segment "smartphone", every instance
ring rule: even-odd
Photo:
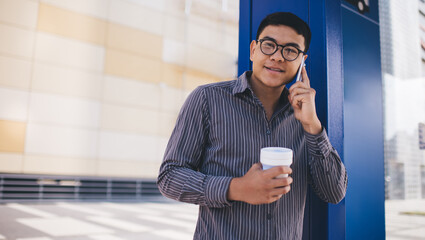
[[[305,65],[305,59],[303,55],[302,60],[302,61],[299,68],[296,79],[296,82],[301,81],[302,81],[302,77],[301,75],[302,69]]]

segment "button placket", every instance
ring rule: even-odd
[[[269,213],[267,215],[267,220],[271,220],[272,219],[272,215],[273,214]]]

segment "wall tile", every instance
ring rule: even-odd
[[[98,136],[97,131],[84,129],[40,124],[30,123],[27,127],[26,141],[25,146],[25,153],[30,154],[38,154],[45,155],[84,158],[95,158],[97,154],[97,138]]]
[[[216,82],[220,81],[218,80],[220,79],[216,76],[208,74],[204,72],[193,69],[189,69],[186,73],[185,78],[185,89],[192,91],[193,90],[198,86]]]
[[[31,58],[33,53],[34,38],[34,32],[32,31],[0,24],[0,53],[4,53],[4,54],[22,57]]]
[[[183,87],[183,83],[185,68],[181,66],[173,64],[164,63],[162,64],[161,79],[162,83],[164,83],[168,86],[176,88],[181,88]]]
[[[107,47],[132,53],[141,55],[145,57],[157,59],[161,59],[162,55],[163,45],[162,38],[161,36],[150,33],[134,28],[125,26],[120,24],[112,23],[108,24],[107,39]]]
[[[47,64],[35,63],[33,73],[33,77],[31,86],[33,90],[50,93],[54,93],[73,96],[89,98],[97,100],[101,99],[103,76],[102,74],[90,72]]]
[[[23,162],[23,155],[21,154],[7,153],[0,153],[0,172],[7,173],[20,173],[22,172]]]
[[[31,75],[31,61],[14,58],[0,56],[0,85],[19,88],[28,89],[30,85]]]
[[[37,123],[49,123],[79,127],[98,128],[99,124],[100,110],[100,103],[96,101],[87,100],[76,98],[57,95],[37,93],[31,93],[31,105],[29,113],[29,121]]]
[[[159,35],[162,35],[163,30],[163,20],[164,14],[159,11],[152,9],[147,8],[131,2],[119,0],[110,0],[109,16],[109,20],[113,22],[128,26],[142,30]]]
[[[195,45],[201,46],[212,50],[217,52],[222,50],[221,47],[216,46],[221,46],[222,42],[222,34],[219,33],[221,29],[217,27],[217,23],[211,24],[213,23],[208,22],[208,24],[201,24],[197,22],[192,21],[188,23],[187,37],[188,41],[190,44],[190,46]]]
[[[179,89],[171,88],[173,87],[168,87],[164,86],[166,87],[161,88],[161,110],[173,113],[175,113],[179,112],[181,107],[183,103],[183,91]]]
[[[143,161],[157,161],[157,138],[152,136],[137,134],[132,134],[119,132],[109,131],[101,131],[100,135],[99,156],[101,160],[120,160]]]
[[[31,29],[34,29],[37,23],[37,15],[38,3],[30,0],[0,0],[0,22],[10,23],[11,24]]]
[[[18,90],[5,88],[0,88],[0,119],[4,119],[25,122],[27,119],[28,111],[28,107],[29,93],[25,91]]]
[[[160,130],[159,132],[161,136],[169,137],[174,129],[178,114],[176,113],[171,113],[163,112],[159,114],[159,121]]]
[[[107,24],[104,20],[77,13],[47,4],[41,3],[39,6],[39,10],[37,30],[56,34],[75,39],[100,45],[105,45],[105,40],[106,28]]]
[[[230,58],[235,60],[235,62],[238,58],[238,47],[239,49],[238,40],[238,36],[225,36],[224,40],[223,41],[223,50]],[[246,46],[246,48],[249,48],[249,46]]]
[[[169,136],[165,137],[160,137],[158,141],[158,163],[162,163],[164,156],[167,145],[169,140]],[[170,135],[171,137],[171,132]]]
[[[154,9],[159,11],[163,11],[165,7],[166,1],[167,0],[154,0],[156,1],[148,0],[126,0],[129,2],[137,4],[141,6],[141,7],[145,7],[149,9]]]
[[[166,14],[166,16],[164,16],[164,37],[182,42],[186,41],[185,40],[185,34],[187,26],[186,26],[184,18],[177,17],[172,15]]]
[[[139,133],[153,135],[158,134],[159,128],[159,121],[160,123],[159,115],[157,111],[149,110],[138,108],[115,105],[105,104],[102,109],[102,129],[128,132],[135,133]]]
[[[29,155],[24,156],[23,173],[30,174],[46,174],[69,175],[96,175],[96,160],[92,159],[69,158],[65,158],[60,156],[51,156]]]
[[[54,35],[48,33],[38,32],[35,51],[35,58],[39,61],[43,61],[64,66],[77,68],[90,71],[101,72],[103,71],[104,57],[105,52],[103,47],[83,42]]]
[[[83,14],[102,19],[106,19],[107,17],[109,2],[109,0],[59,0],[61,1],[53,0],[41,0],[40,2],[55,6],[72,11]]]
[[[199,14],[200,11],[198,12],[194,11],[196,12],[194,12],[188,16],[189,25],[190,25],[194,24],[199,25],[207,29],[211,29],[215,31],[215,30],[219,29],[223,26],[224,22],[216,15],[212,16],[208,14]],[[205,12],[205,13],[210,12],[217,12],[217,6],[213,6],[211,7],[216,9],[208,9],[204,6],[202,10],[200,10]],[[221,11],[221,10],[222,9],[218,10]]]
[[[181,42],[176,40],[164,38],[163,43],[164,48],[163,49],[163,53],[162,57],[163,61],[167,62],[168,63],[173,63],[182,66],[186,66],[186,53],[188,46],[186,46],[184,42]]]
[[[148,82],[144,82],[131,79],[128,79],[111,76],[106,76],[105,81],[103,94],[103,98],[105,102],[109,103],[130,105],[137,106],[145,107],[153,109],[159,108],[160,104],[160,88],[158,84],[153,84]]]
[[[209,74],[214,75],[220,78],[231,78],[235,75],[236,65],[236,59],[233,59],[231,56],[211,50],[210,49],[192,45],[188,50],[187,65],[189,67]],[[218,68],[221,71],[217,71]]]
[[[105,66],[105,73],[118,76],[135,79],[143,81],[158,83],[160,80],[161,61],[130,54],[123,52],[110,49],[107,49],[106,55]]]
[[[12,152],[23,153],[24,151],[25,134],[26,130],[26,124],[22,122],[0,120],[0,152]]]
[[[98,162],[98,175],[103,176],[127,177],[134,177],[141,178],[139,177],[148,178],[156,178],[158,174],[159,170],[159,164],[154,162],[146,162],[124,161],[119,161],[103,160]]]
[[[164,9],[166,14],[168,15],[172,15],[178,17],[184,18],[186,17],[185,10],[186,1],[184,0],[164,0],[166,1]]]

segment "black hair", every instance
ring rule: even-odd
[[[260,35],[265,28],[270,25],[284,25],[293,28],[296,32],[304,37],[305,41],[304,43],[305,47],[304,51],[306,52],[308,51],[311,39],[311,32],[310,28],[307,23],[297,16],[289,12],[276,12],[266,16],[261,22],[259,26],[257,31],[256,40],[258,40]]]

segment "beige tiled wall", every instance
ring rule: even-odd
[[[107,27],[107,23],[103,20],[57,7],[42,3],[39,6],[37,26],[37,30],[40,31],[54,33],[63,36],[83,41],[100,45],[104,45],[105,41]]]
[[[24,153],[24,147],[26,128],[26,124],[22,122],[0,120],[0,152]]]
[[[0,172],[17,173],[137,177],[156,177],[168,139],[173,128],[180,108],[189,92],[200,85],[234,78],[236,71],[238,28],[238,0],[228,1],[228,11],[222,11],[222,1],[210,0],[192,1],[191,12],[185,12],[185,5],[188,1],[176,0],[0,0]]]

